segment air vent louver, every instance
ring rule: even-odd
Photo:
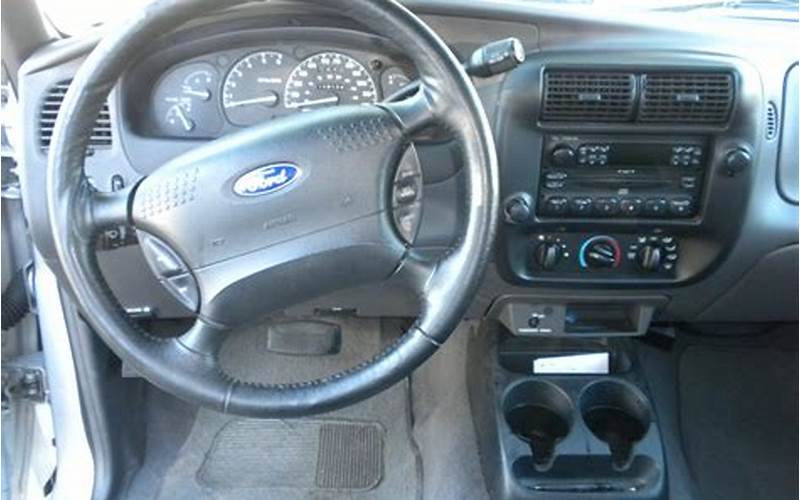
[[[67,80],[55,84],[48,92],[45,96],[40,113],[39,132],[40,144],[43,149],[49,148],[53,133],[57,116],[71,81]],[[89,142],[90,151],[96,148],[107,148],[111,146],[112,142],[112,135],[110,115],[108,104],[106,102],[99,114],[91,135]]]
[[[635,78],[633,74],[621,72],[583,71],[547,70],[544,76],[544,100],[542,119],[548,121],[574,121],[621,122],[631,120],[634,109],[635,89]]]
[[[727,121],[732,107],[734,91],[734,82],[732,74],[725,72],[705,72],[689,73],[665,72],[645,74],[642,78],[642,94],[638,118],[640,122],[686,124],[721,124]]]
[[[778,110],[776,104],[772,102],[767,102],[765,132],[765,138],[768,140],[774,140],[777,136],[779,125],[779,119]]]

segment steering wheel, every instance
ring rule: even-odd
[[[189,402],[250,417],[300,416],[333,410],[365,399],[401,380],[435,352],[456,328],[475,293],[493,247],[498,213],[498,169],[492,133],[477,93],[456,57],[439,37],[417,17],[394,0],[318,0],[394,42],[413,61],[420,74],[420,90],[403,101],[320,109],[261,124],[207,143],[164,164],[128,190],[108,194],[94,189],[82,173],[86,148],[97,114],[124,70],[157,37],[198,16],[246,2],[242,0],[159,0],[144,8],[138,16],[101,40],[74,77],[59,114],[49,154],[46,191],[51,228],[63,274],[86,319],[114,352],[154,385]],[[406,332],[377,356],[345,371],[305,383],[255,384],[233,379],[220,368],[217,355],[228,329],[263,318],[268,312],[336,290],[385,280],[397,276],[418,294],[421,314]],[[466,189],[456,241],[439,259],[423,258],[397,222],[400,191],[420,176],[408,154],[413,133],[433,125],[449,129],[459,145]],[[98,269],[93,243],[104,227],[132,224],[160,279],[197,312],[193,328],[177,338],[157,338],[134,326],[116,301]]]

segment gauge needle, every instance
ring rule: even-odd
[[[211,92],[208,90],[196,90],[189,88],[184,88],[183,91],[184,94],[200,97],[203,100],[209,100],[211,96]]]
[[[339,102],[339,96],[331,96],[327,97],[313,100],[308,100],[288,106],[287,107],[299,108],[327,104],[335,104]]]
[[[189,132],[194,129],[194,124],[186,115],[182,107],[178,106],[176,109],[176,114],[181,121],[185,130]]]
[[[229,108],[261,103],[266,104],[269,106],[272,106],[276,104],[278,100],[278,96],[275,94],[271,94],[266,96],[248,99],[237,101],[230,101],[225,104],[225,108]]]

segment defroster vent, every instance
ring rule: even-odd
[[[606,122],[622,122],[631,120],[634,112],[636,78],[632,73],[605,71],[547,70],[544,75],[544,103],[541,118],[546,121],[583,121]]]
[[[57,116],[71,81],[67,79],[52,86],[45,96],[41,107],[39,125],[39,132],[40,144],[43,149],[49,148],[51,142]],[[112,134],[110,114],[107,102],[100,111],[89,141],[89,146],[91,149],[100,148],[107,148],[111,146],[112,142]]]
[[[733,104],[734,96],[734,79],[732,74],[727,72],[659,72],[642,75],[642,93],[637,121],[653,123],[690,124],[722,124],[728,121]]]

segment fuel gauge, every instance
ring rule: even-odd
[[[188,75],[184,78],[181,87],[181,91],[183,95],[204,102],[210,101],[212,96],[212,90],[216,81],[216,73],[208,69],[200,69]]]
[[[172,137],[212,138],[220,134],[223,123],[222,118],[214,95],[219,86],[219,76],[217,71],[211,64],[201,62],[186,64],[175,68],[163,76],[156,86],[152,101],[153,117],[157,127],[163,135]]]

